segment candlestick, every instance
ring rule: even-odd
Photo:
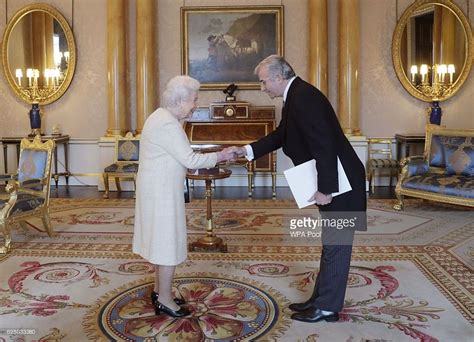
[[[452,85],[453,81],[453,76],[455,71],[455,67],[454,64],[449,64],[447,70],[450,76],[450,82]]]
[[[20,69],[16,69],[15,74],[16,72],[16,76],[18,80],[18,84],[20,88],[21,86],[21,78],[23,77],[22,70]]]
[[[411,67],[412,83],[415,83],[415,77],[418,71],[418,67],[416,65],[412,65]]]
[[[422,64],[420,67],[420,73],[422,77],[422,83],[424,83],[425,82],[428,71],[428,65],[426,64]]]
[[[32,85],[32,84],[31,80],[33,76],[33,69],[29,68],[28,67],[27,72],[28,84],[30,88]]]

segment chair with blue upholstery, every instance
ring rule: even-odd
[[[368,163],[367,167],[369,186],[374,192],[375,182],[374,178],[377,174],[380,176],[384,175],[389,177],[389,185],[392,186],[392,177],[398,178],[399,168],[399,162],[392,158],[392,140],[389,138],[368,138]]]
[[[124,137],[117,137],[115,144],[115,162],[104,169],[103,176],[105,191],[103,197],[107,199],[109,196],[109,177],[113,177],[118,191],[121,192],[120,179],[123,178],[127,178],[132,179],[136,190],[136,178],[138,170],[140,141],[139,137],[134,137],[132,133],[128,132]]]
[[[47,140],[43,143],[40,136],[38,135],[31,141],[26,138],[21,140],[18,170],[17,174],[5,176],[5,175],[0,176],[1,180],[9,179],[5,190],[9,193],[8,198],[0,199],[0,226],[4,235],[4,242],[2,247],[0,247],[0,255],[6,255],[11,249],[11,233],[12,227],[15,223],[19,223],[23,229],[27,229],[26,220],[35,217],[40,217],[47,232],[51,238],[53,234],[49,214],[50,185],[52,158],[55,144],[53,140]]]

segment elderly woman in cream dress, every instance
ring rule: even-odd
[[[189,76],[176,76],[168,82],[162,100],[164,107],[158,109],[150,115],[146,121],[141,135],[140,162],[137,181],[133,251],[155,265],[155,281],[154,290],[151,295],[156,314],[162,312],[174,317],[180,317],[190,314],[189,310],[177,304],[184,304],[183,299],[173,298],[172,283],[176,265],[182,263],[187,258],[187,237],[185,215],[184,190],[185,176],[187,169],[209,168],[215,166],[219,161],[234,159],[233,149],[229,148],[219,152],[202,154],[193,152],[180,121],[190,116],[196,107],[200,83]]]

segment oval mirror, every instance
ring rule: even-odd
[[[45,4],[33,4],[26,7],[17,12],[8,24],[4,34],[2,46],[2,55],[4,71],[8,82],[13,90],[21,99],[30,104],[35,103],[42,105],[54,102],[63,95],[71,83],[75,68],[76,60],[76,47],[72,31],[65,18],[54,8]]]
[[[454,95],[460,88],[468,77],[472,62],[472,30],[466,17],[456,5],[448,0],[439,0],[435,1],[419,0],[406,9],[396,26],[392,42],[392,57],[397,77],[405,89],[413,96],[424,101],[443,101]]]

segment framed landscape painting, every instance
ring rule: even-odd
[[[182,73],[190,76],[200,81],[203,89],[213,90],[226,88],[229,84],[234,83],[241,89],[258,89],[259,85],[257,77],[253,72],[257,64],[266,57],[273,54],[283,55],[283,6],[248,6],[244,7],[181,7],[182,63]]]

